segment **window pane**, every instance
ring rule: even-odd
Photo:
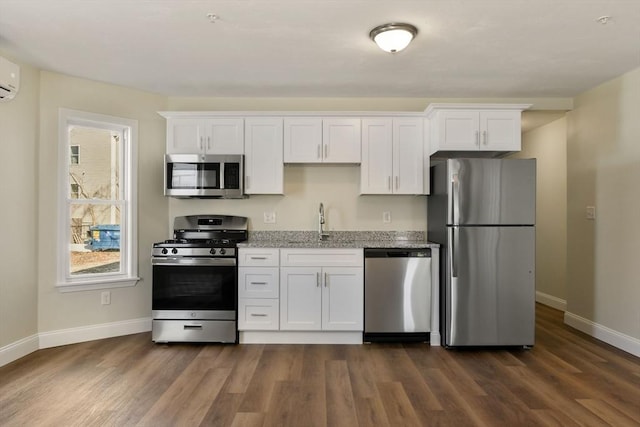
[[[71,185],[78,185],[77,199],[97,199],[120,200],[120,164],[121,134],[110,130],[77,126],[71,126],[69,136],[70,153],[69,178]],[[80,151],[82,155],[82,162],[79,161]]]
[[[119,272],[121,264],[120,237],[121,224],[120,215],[120,206],[113,204],[92,204],[72,203],[70,207],[71,227],[71,239],[69,247],[70,253],[70,274],[77,275]]]

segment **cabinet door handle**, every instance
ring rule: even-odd
[[[397,176],[395,176],[395,189],[398,190],[399,188],[399,177]]]
[[[318,145],[317,148],[317,158],[320,159],[321,159],[322,154],[321,151],[321,145]]]
[[[207,136],[207,150],[210,150],[211,148],[211,143],[210,138],[211,137]]]
[[[476,146],[479,146],[480,142],[480,139],[479,132],[477,129],[475,132],[475,140]]]
[[[328,156],[328,146],[326,143],[324,146],[324,158],[325,160]]]
[[[392,190],[391,180],[391,176],[388,176],[388,190],[392,191],[390,190]]]
[[[200,140],[199,147],[201,151],[204,149],[203,140],[204,139],[201,135]]]
[[[259,313],[251,313],[251,316],[254,317],[267,317],[267,314]]]
[[[247,175],[245,178],[245,189],[249,189],[250,187],[250,176]]]
[[[329,280],[328,275],[325,271],[324,276],[324,284],[325,288],[328,287],[329,283]]]
[[[317,287],[320,287],[320,273],[318,272],[316,273],[317,279]]]
[[[488,145],[488,133],[485,129],[483,132],[483,141],[484,145]]]

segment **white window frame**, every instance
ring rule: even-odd
[[[57,287],[60,292],[67,292],[133,286],[140,280],[138,275],[137,212],[137,152],[138,122],[134,120],[69,109],[59,109],[59,161],[58,209],[57,260],[58,268]],[[70,252],[69,247],[71,227],[70,205],[79,201],[71,197],[69,173],[71,164],[69,136],[69,126],[84,126],[122,132],[124,138],[121,145],[121,223],[120,243],[121,267],[120,272],[81,275],[82,277],[72,276],[70,272]]]

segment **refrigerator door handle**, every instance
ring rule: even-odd
[[[450,242],[451,252],[451,259],[452,277],[457,279],[458,275],[458,259],[459,237],[460,233],[457,226],[453,226],[450,228],[451,238]]]
[[[459,225],[459,185],[458,174],[453,174],[451,184],[452,204],[451,208],[452,218],[452,225]]]

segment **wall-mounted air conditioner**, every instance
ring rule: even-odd
[[[19,89],[20,75],[20,71],[19,66],[9,61],[4,58],[0,57],[0,101],[8,101],[14,98]]]

